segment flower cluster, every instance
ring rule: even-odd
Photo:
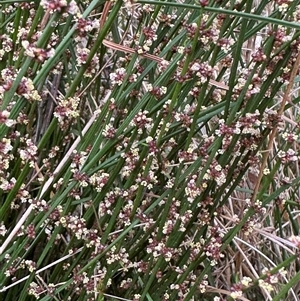
[[[167,90],[167,88],[163,86],[161,87],[153,87],[152,84],[148,84],[147,87],[147,91],[151,94],[156,98],[159,99],[165,94],[166,94]]]
[[[247,277],[243,277],[241,281],[238,283],[234,284],[231,288],[231,292],[230,296],[235,300],[236,299],[241,299],[239,298],[243,297],[243,290],[249,287],[253,281],[252,280],[251,278]]]
[[[17,88],[16,93],[17,95],[22,96],[28,100],[31,101],[40,101],[41,97],[38,92],[35,88],[33,82],[30,78],[24,77],[23,77],[20,82]],[[13,83],[16,78],[17,74],[16,72],[9,68],[8,68],[1,70],[1,78],[2,84],[0,87],[0,95],[9,90],[11,87]]]
[[[5,170],[6,170],[9,168],[9,164],[10,162],[14,157],[12,153],[11,152],[13,148],[11,139],[3,138],[0,142],[0,157],[1,165],[0,163],[1,168],[0,175],[3,175]]]
[[[286,271],[282,268],[278,272],[274,274],[270,273],[267,269],[265,269],[261,272],[265,275],[266,275],[263,279],[259,279],[259,286],[269,292],[272,292],[274,289],[275,285],[279,283],[286,274]]]
[[[2,34],[0,37],[1,44],[0,55],[0,61],[1,61],[6,58],[5,57],[6,54],[11,52],[13,48],[13,40],[6,34]]]
[[[29,162],[32,168],[37,158],[37,147],[33,142],[31,139],[27,139],[21,138],[21,141],[25,140],[24,141],[25,146],[24,148],[19,150],[19,152],[21,159],[25,162]]]
[[[68,126],[79,116],[79,112],[78,108],[80,103],[80,98],[76,97],[71,97],[66,99],[64,98],[59,98],[58,103],[56,107],[53,115],[58,119],[59,124],[62,129],[67,127]]]
[[[79,36],[81,36],[84,38],[86,38],[86,34],[91,32],[91,31],[95,29],[99,29],[100,25],[99,20],[97,19],[92,20],[88,20],[81,18],[80,17],[77,21],[77,29],[79,33]]]
[[[293,149],[289,149],[286,151],[281,150],[278,152],[278,156],[281,162],[284,163],[295,162],[299,160],[299,156],[297,156],[297,154]]]
[[[124,68],[120,68],[115,71],[115,72],[110,74],[110,78],[112,85],[116,85],[120,86],[123,82],[125,78],[126,74],[126,69]]]
[[[134,126],[138,129],[138,133],[141,134],[143,131],[143,129],[147,129],[147,130],[151,129],[153,121],[152,120],[150,117],[147,117],[148,111],[143,111],[138,112],[129,125]]]
[[[96,191],[99,192],[101,191],[104,186],[105,186],[108,181],[109,177],[109,174],[104,172],[102,171],[104,170],[101,170],[91,176],[89,180],[90,184],[95,187]]]
[[[58,12],[66,11],[71,14],[74,15],[80,12],[76,2],[73,0],[69,1],[69,2],[66,0],[42,0],[40,4],[46,10],[50,10],[51,13]]]
[[[40,48],[37,47],[25,40],[23,41],[22,42],[22,46],[24,47],[25,51],[25,55],[29,57],[35,58],[38,62],[43,62],[48,58],[53,56],[54,54],[54,50],[55,49],[51,48],[48,50],[47,50]]]

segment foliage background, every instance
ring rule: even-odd
[[[0,92],[1,105],[0,118],[0,192],[1,247],[0,300],[255,300],[298,300],[299,196],[299,53],[300,1],[136,1],[67,1],[63,0],[5,1],[0,2],[0,67],[1,71]]]

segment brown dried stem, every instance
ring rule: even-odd
[[[278,131],[278,127],[279,126],[275,125],[270,134],[269,139],[267,150],[264,152],[262,164],[259,173],[255,187],[253,192],[252,201],[255,201],[257,196],[262,178],[264,174],[264,170],[267,164],[268,159],[271,149],[272,151],[273,146],[273,142]],[[290,75],[290,79],[285,92],[282,99],[279,110],[278,111],[278,117],[282,117],[285,107],[286,103],[290,101],[289,99],[294,83],[295,78],[297,75],[298,70],[300,62],[300,52],[299,52]]]

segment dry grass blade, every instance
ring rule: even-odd
[[[295,255],[295,252],[290,249],[289,248],[284,245],[286,245],[292,248],[294,248],[296,247],[295,244],[290,241],[286,239],[284,239],[278,236],[271,233],[258,228],[254,228],[256,232],[260,233],[263,236],[279,245],[283,248],[288,252],[292,254],[293,255]]]

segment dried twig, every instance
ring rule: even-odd
[[[109,48],[123,52],[128,53],[134,54],[137,53],[135,50],[129,47],[118,44],[104,39],[103,42],[104,45]],[[142,53],[144,54],[140,54],[141,56],[157,62],[159,63],[166,60],[157,56],[146,53]],[[217,81],[210,79],[209,82],[212,85],[225,90],[229,90],[229,87],[226,85]]]
[[[262,178],[264,174],[264,170],[267,164],[267,161],[270,153],[273,147],[273,142],[277,133],[278,129],[278,125],[275,125],[270,135],[267,150],[264,154],[263,159],[259,173],[252,197],[252,201],[255,201],[257,196]],[[282,99],[279,110],[278,111],[278,117],[282,117],[285,107],[286,103],[289,102],[289,98],[292,90],[299,66],[300,62],[300,51],[294,64],[293,68],[291,72],[290,79],[285,92]]]

